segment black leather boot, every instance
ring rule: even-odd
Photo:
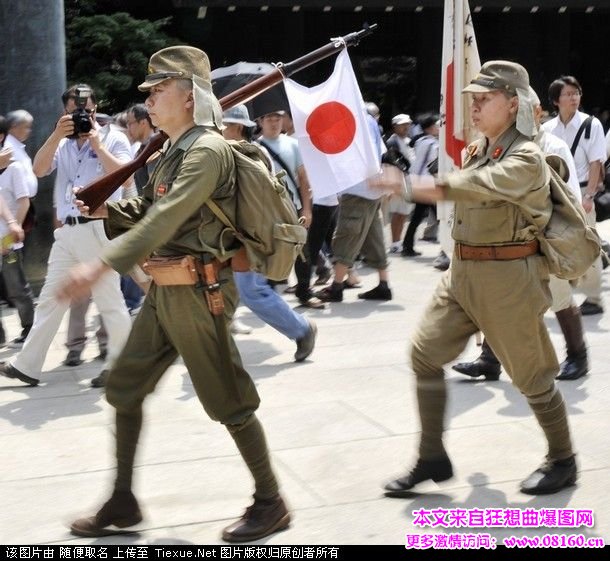
[[[86,537],[96,537],[107,536],[115,534],[125,533],[124,528],[135,525],[142,521],[142,515],[135,497],[130,491],[117,491],[115,490],[110,498],[94,516],[79,519],[72,523],[70,528],[73,534]]]
[[[520,488],[521,492],[532,495],[549,494],[555,493],[564,488],[575,484],[577,477],[577,468],[574,455],[570,458],[562,460],[555,460],[547,459],[543,465],[532,473],[528,478],[521,483]]]
[[[224,530],[222,535],[222,539],[228,542],[239,542],[254,541],[271,534],[286,528],[290,522],[290,515],[282,497],[278,495],[274,498],[265,500],[255,498],[254,504],[247,508],[243,516]]]
[[[567,358],[561,365],[561,369],[559,374],[555,379],[562,380],[575,380],[587,374],[589,369],[586,345],[584,340],[581,313],[579,308],[573,306],[555,313],[566,342]]]
[[[501,371],[501,365],[492,350],[484,339],[481,350],[481,354],[475,361],[459,363],[451,367],[458,372],[474,378],[484,376],[487,381],[498,381]]]
[[[429,480],[436,482],[440,482],[450,479],[453,475],[452,465],[448,457],[436,460],[425,460],[419,459],[413,469],[405,476],[397,479],[385,485],[385,496],[400,498],[413,496],[411,490],[416,484]]]

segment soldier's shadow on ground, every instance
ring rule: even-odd
[[[299,363],[295,362],[291,355],[286,356],[287,362],[284,363],[268,365],[260,364],[257,365],[244,363],[244,366],[256,384],[257,380],[278,375],[278,374],[290,371],[308,363],[308,359]],[[182,379],[182,384],[181,389],[183,393],[177,399],[182,401],[186,401],[197,396],[191,380],[189,373],[185,371],[181,373]],[[277,356],[277,352],[275,352],[270,356]]]
[[[462,501],[455,500],[451,495],[443,493],[414,493],[409,499],[393,499],[397,500],[406,500],[405,514],[411,526],[415,518],[412,512],[421,509],[429,510],[440,509],[537,509],[562,509],[569,506],[577,486],[569,487],[555,494],[534,496],[523,495],[523,501],[508,502],[505,492],[491,487],[487,475],[480,472],[474,472],[466,480],[472,486],[469,495]],[[487,533],[498,539],[498,544],[502,544],[501,539],[509,536],[526,537],[540,536],[547,534],[582,534],[586,539],[590,537],[600,537],[592,529],[582,526],[576,528],[544,526],[535,525],[531,527],[446,527],[436,526],[432,531],[442,530],[447,533]],[[425,532],[425,527],[418,526],[418,533]]]
[[[45,371],[40,385],[36,387],[25,386],[18,381],[1,379],[3,384],[0,388],[0,397],[4,391],[16,392],[22,395],[23,399],[13,400],[0,404],[0,417],[9,421],[12,425],[22,427],[28,430],[36,430],[48,423],[66,417],[75,417],[100,412],[102,408],[101,402],[105,399],[103,391],[90,387],[88,378],[76,382],[73,373],[66,373],[64,369],[59,368],[49,371]]]
[[[609,330],[601,326],[600,323],[604,318],[604,314],[598,314],[600,315],[587,316],[583,316],[582,320],[583,322],[583,327],[585,335],[585,340],[587,332],[602,333],[607,333]]]
[[[108,537],[102,537],[89,542],[88,545],[97,546],[106,546],[111,545],[124,546],[149,546],[180,545],[190,546],[199,544],[186,540],[177,538],[158,538],[150,540],[146,540],[146,531],[140,532],[128,532]],[[70,545],[78,545],[79,537],[71,536]],[[136,551],[132,555],[137,555]],[[146,554],[143,558],[148,558]],[[167,552],[169,557],[171,554]]]
[[[376,301],[368,300],[346,301],[344,296],[344,301],[340,303],[333,302],[326,304],[332,316],[350,319],[359,319],[366,318],[374,314],[395,311],[401,311],[406,310],[404,306],[392,303],[392,301]],[[298,312],[303,308],[294,308]],[[315,319],[315,315],[310,316]],[[364,289],[360,289],[362,292]]]
[[[533,414],[526,399],[516,388],[503,370],[499,381],[489,382],[482,378],[478,379],[470,378],[456,379],[452,377],[448,379],[451,394],[449,410],[452,416],[457,416],[495,396],[493,390],[501,389],[507,403],[497,408],[497,414],[510,417],[528,417]],[[557,382],[557,386],[563,394],[568,414],[582,414],[583,410],[575,404],[587,399],[588,394],[585,383],[586,377],[573,381]]]
[[[452,376],[447,377],[448,415],[452,418],[456,418],[475,407],[494,398],[496,396],[485,383],[471,378],[457,379]]]

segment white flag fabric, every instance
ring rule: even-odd
[[[479,71],[481,66],[468,0],[445,0],[444,7],[443,41],[441,79],[441,125],[439,133],[439,173],[444,173],[461,168],[462,151],[477,135],[472,126],[470,115],[470,96],[461,93]],[[439,220],[439,238],[443,251],[450,256],[453,251],[453,241],[450,234],[452,224],[454,203],[447,201],[437,202],[437,216]]]
[[[461,167],[461,150],[473,140],[476,133],[473,129],[470,117],[470,97],[461,93],[462,89],[467,86],[479,71],[481,66],[468,0],[445,0],[442,61],[441,96],[441,125],[439,139],[439,172],[446,172]]]
[[[303,86],[290,79],[285,79],[284,83],[290,106],[295,130],[294,136],[298,141],[304,165],[314,196],[318,198],[338,193],[379,173],[380,169],[380,160],[366,122],[364,104],[346,48],[337,57],[333,73],[327,81],[311,88]]]

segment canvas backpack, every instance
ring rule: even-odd
[[[234,225],[213,199],[205,203],[216,216],[226,227],[226,231],[231,231],[245,248],[251,269],[271,280],[280,281],[288,278],[296,259],[301,253],[307,238],[307,229],[300,224],[298,215],[281,177],[284,173],[273,175],[266,166],[267,158],[260,148],[254,144],[243,141],[227,141],[232,150],[236,166],[236,217]]]
[[[551,155],[545,157],[550,174],[550,195],[553,207],[550,219],[543,232],[539,232],[537,236],[542,254],[546,259],[550,273],[562,279],[569,280],[574,280],[581,277],[595,261],[600,254],[601,246],[599,237],[595,229],[587,224],[586,217],[581,205],[562,178],[567,169],[561,157]],[[530,220],[534,223],[533,218],[529,216]]]

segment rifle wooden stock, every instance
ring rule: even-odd
[[[227,95],[219,100],[221,106],[224,111],[236,105],[245,103],[276,85],[280,83],[283,79],[335,53],[348,46],[357,45],[361,39],[372,33],[378,24],[364,25],[362,30],[334,39],[329,43],[289,63],[278,63],[274,70]],[[162,131],[152,137],[143,151],[132,161],[88,184],[78,193],[77,198],[83,201],[91,214],[121,185],[138,169],[144,165],[149,157],[156,151],[160,149],[167,137]]]
[[[85,203],[91,213],[105,202],[110,195],[132,175],[135,171],[144,166],[149,157],[155,152],[161,148],[167,137],[162,131],[152,136],[142,152],[133,160],[123,165],[116,170],[105,175],[95,180],[78,192],[77,198]]]

